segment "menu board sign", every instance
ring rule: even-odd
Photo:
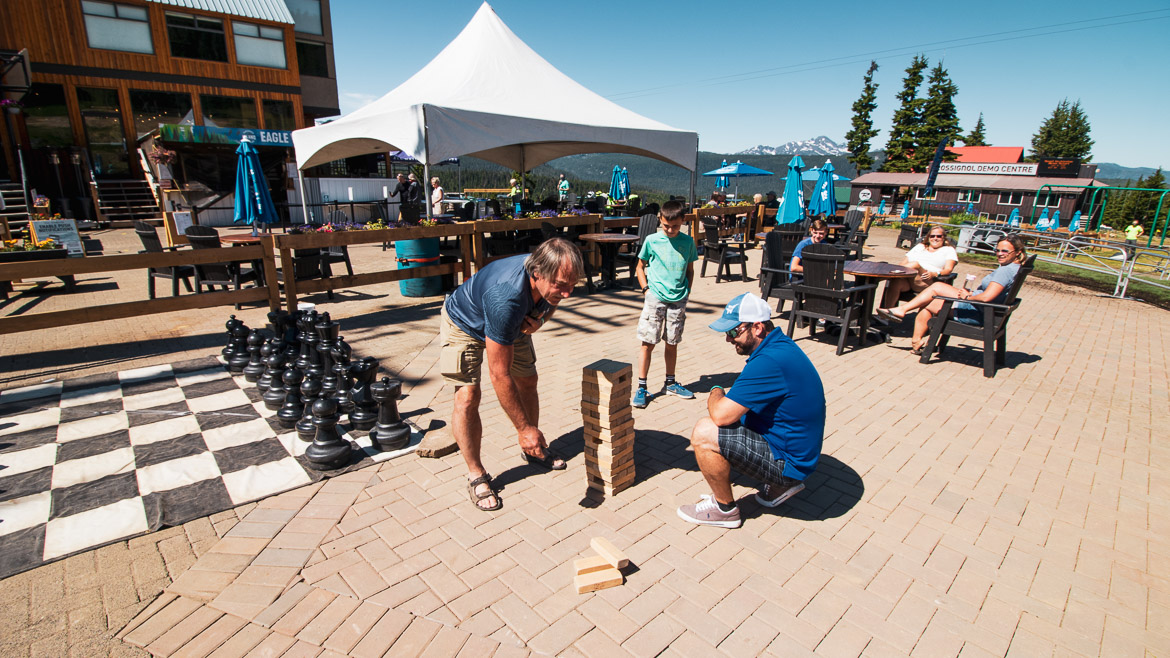
[[[1042,158],[1038,160],[1038,168],[1037,175],[1049,177],[1078,177],[1081,163],[1080,158]]]

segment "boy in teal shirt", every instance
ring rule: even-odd
[[[647,378],[652,352],[657,343],[665,339],[664,357],[666,374],[664,389],[666,393],[688,399],[695,398],[693,393],[675,381],[675,370],[677,359],[677,347],[681,340],[686,317],[685,308],[693,280],[697,252],[694,240],[691,236],[681,234],[684,211],[683,203],[671,200],[663,205],[659,214],[661,231],[647,237],[639,253],[636,274],[645,298],[644,306],[638,325],[638,337],[641,342],[638,366],[638,386],[633,397],[632,405],[639,408],[646,407],[650,397],[647,390]]]

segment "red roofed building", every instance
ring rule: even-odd
[[[957,162],[985,163],[1013,163],[1022,162],[1024,147],[974,146],[967,146],[959,147],[947,147],[947,151],[958,155]]]

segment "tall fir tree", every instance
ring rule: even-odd
[[[882,166],[882,171],[897,172],[907,172],[912,170],[914,163],[909,159],[916,147],[916,132],[921,120],[924,99],[918,97],[918,91],[923,81],[923,73],[928,65],[928,60],[920,54],[915,56],[910,65],[906,70],[906,76],[903,81],[903,90],[896,96],[901,104],[894,114],[888,141],[886,147],[886,159]]]
[[[915,171],[928,171],[939,143],[945,138],[948,144],[953,145],[960,135],[960,129],[954,97],[958,92],[958,87],[950,78],[940,61],[930,72],[927,96],[923,99],[921,120],[915,132],[915,140],[918,146],[911,158]],[[946,151],[943,160],[954,160],[958,155]]]
[[[968,135],[963,138],[965,146],[987,146],[983,113],[980,113],[977,122],[975,126]]]
[[[1133,191],[1126,193],[1124,202],[1120,204],[1121,208],[1119,225],[1127,225],[1134,219],[1140,220],[1147,233],[1153,230],[1154,214],[1158,209],[1159,194],[1155,192],[1142,192]],[[1166,186],[1166,180],[1160,168],[1147,178],[1143,177],[1132,187],[1151,190],[1164,190]],[[1163,219],[1170,208],[1170,194],[1164,202],[1158,219]]]
[[[1032,137],[1030,161],[1044,157],[1055,158],[1078,158],[1084,163],[1090,162],[1092,157],[1091,148],[1095,141],[1090,138],[1091,127],[1087,116],[1082,108],[1079,100],[1075,103],[1070,103],[1066,97],[1057,106]]]
[[[873,167],[873,159],[870,153],[870,140],[877,135],[879,131],[873,128],[872,113],[877,106],[876,99],[876,93],[879,85],[873,81],[873,76],[879,67],[876,61],[872,61],[863,79],[863,89],[860,96],[852,107],[854,113],[851,130],[846,133],[847,147],[851,154],[848,159],[856,166],[859,174]]]

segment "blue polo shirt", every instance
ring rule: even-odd
[[[529,278],[524,268],[525,254],[496,260],[490,263],[465,282],[446,300],[445,307],[449,319],[467,334],[481,341],[490,338],[495,342],[504,345],[511,345],[520,336],[524,318],[534,307]]]
[[[774,329],[750,355],[743,370],[727,394],[727,398],[749,409],[740,420],[744,426],[760,434],[768,442],[774,458],[785,460],[784,477],[803,480],[814,471],[822,451],[826,410],[825,394],[820,377],[812,363],[800,348],[780,330]]]

